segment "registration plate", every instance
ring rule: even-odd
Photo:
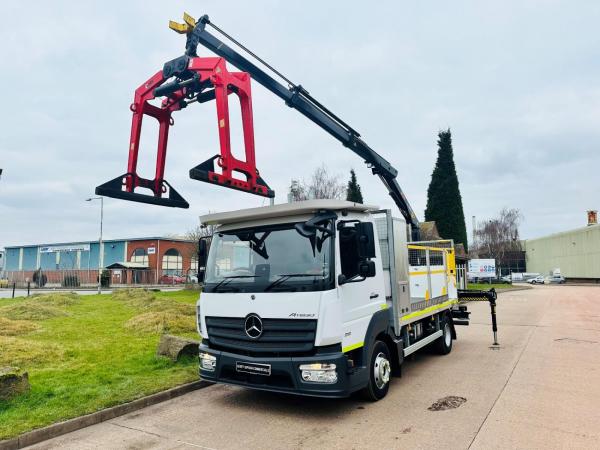
[[[246,362],[236,361],[236,372],[243,372],[252,374],[256,374],[266,376],[271,376],[271,364],[263,364]]]

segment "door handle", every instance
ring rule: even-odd
[[[374,299],[379,297],[379,294],[375,293],[371,293],[370,295],[370,299]]]

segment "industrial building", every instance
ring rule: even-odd
[[[69,283],[79,286],[97,284],[99,269],[104,270],[110,278],[109,283],[113,285],[126,284],[155,284],[181,282],[195,272],[197,267],[196,252],[196,243],[185,239],[157,237],[116,239],[102,241],[102,251],[98,241],[91,241],[11,246],[5,247],[4,258],[4,278],[10,281],[23,282],[31,281],[36,283],[41,273],[47,287],[64,285],[68,275]]]
[[[562,275],[569,281],[600,282],[600,227],[597,223],[595,211],[588,211],[588,226],[543,237],[525,240],[525,246],[527,271],[547,275],[558,269]]]

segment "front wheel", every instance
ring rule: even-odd
[[[375,341],[371,355],[369,367],[369,381],[367,386],[363,391],[364,396],[369,400],[374,401],[382,399],[388,393],[391,373],[390,352],[386,344],[381,341]]]
[[[448,321],[444,320],[442,324],[442,329],[443,333],[441,337],[437,339],[436,344],[436,352],[442,355],[445,355],[451,352],[452,348],[452,333],[450,325]]]

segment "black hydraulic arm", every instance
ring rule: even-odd
[[[375,175],[379,176],[407,222],[411,225],[413,232],[413,239],[418,239],[419,229],[419,222],[396,179],[397,171],[389,162],[371,148],[360,138],[360,134],[316,100],[300,85],[294,84],[227,34],[210,22],[209,18],[206,14],[200,18],[191,33],[187,35],[186,56],[196,56],[196,47],[200,44],[224,59],[240,70],[249,73],[251,78],[282,99],[290,107],[295,109],[337,139],[345,146],[362,158]],[[287,87],[206,30],[208,25],[234,43],[271,70],[275,74],[287,82]]]

